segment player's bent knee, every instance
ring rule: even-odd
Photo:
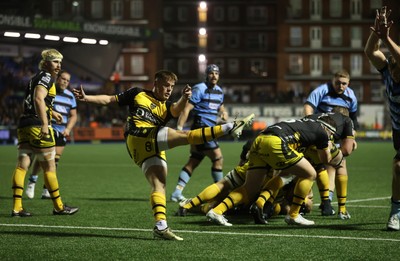
[[[158,130],[157,135],[157,143],[160,151],[164,151],[169,149],[168,142],[168,136],[169,128],[167,127],[162,127]],[[172,135],[172,132],[171,133]]]
[[[33,153],[33,151],[29,149],[19,149],[18,151],[18,155],[19,159],[21,157],[25,157],[29,156],[30,157]]]
[[[167,164],[163,159],[156,157],[152,157],[144,161],[141,168],[143,173],[146,173],[150,167],[155,166],[160,166],[165,168],[166,170],[167,168]]]
[[[51,150],[53,151],[44,152],[40,152],[36,153],[36,158],[37,156],[38,161],[50,161],[55,159],[56,152],[54,151],[56,150]]]

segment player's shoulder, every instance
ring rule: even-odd
[[[207,86],[205,82],[200,82],[192,86],[192,90],[197,90],[195,89],[199,90],[203,90],[207,89]]]
[[[353,90],[350,86],[346,88],[345,93],[348,93],[354,96],[355,96],[354,90]]]
[[[319,85],[311,92],[315,94],[317,93],[320,94],[325,94],[329,93],[329,85],[328,83],[324,83]]]
[[[223,90],[221,86],[220,85],[216,85],[215,87],[217,90],[223,94]]]
[[[64,92],[65,95],[74,97],[74,96],[72,92],[73,91],[68,90],[70,89],[65,89]]]

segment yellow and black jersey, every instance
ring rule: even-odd
[[[328,135],[320,123],[310,119],[301,119],[299,120],[293,120],[283,121],[276,124],[270,126],[260,133],[269,135],[268,134],[280,137],[282,141],[296,150],[299,151],[303,148],[304,149],[309,146],[315,145],[317,149],[326,149],[328,146],[329,139]]]
[[[133,87],[124,92],[120,93],[115,96],[119,106],[129,106],[129,112],[127,120],[127,127],[129,132],[138,127],[154,127],[165,126],[168,121],[173,117],[170,111],[170,107],[173,102],[167,101],[161,101],[154,97],[153,92],[142,89],[143,88]]]
[[[334,134],[335,143],[336,142],[340,141],[339,140],[347,138],[354,139],[354,126],[353,122],[350,117],[344,115],[340,113],[336,112],[337,113],[321,113],[313,114],[306,117],[315,120],[323,116],[328,116],[333,119],[336,125],[336,131]]]
[[[51,122],[53,106],[54,101],[56,94],[56,88],[54,84],[54,80],[49,72],[41,71],[33,77],[30,81],[26,90],[24,100],[23,113],[20,119],[18,127],[23,127],[37,125],[41,125],[41,122],[37,115],[35,106],[34,97],[34,93],[36,88],[40,88],[44,87],[48,92],[47,96],[45,97],[46,111],[48,122]]]

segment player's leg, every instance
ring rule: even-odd
[[[265,169],[254,168],[256,169],[247,169],[246,179],[243,185],[232,191],[228,195],[223,201],[214,208],[209,211],[206,216],[212,221],[218,224],[228,226],[232,225],[225,219],[224,221],[223,215],[227,210],[231,209],[235,206],[240,204],[244,204],[248,205],[253,201],[258,194],[265,179],[267,175]]]
[[[231,184],[227,179],[223,179],[219,181],[208,186],[201,192],[195,197],[194,197],[183,202],[181,206],[181,203],[178,211],[177,215],[181,216],[185,216],[192,208],[195,208],[201,205],[206,204],[214,199],[221,194],[222,191],[229,191],[232,189]],[[227,195],[226,193],[225,196]]]
[[[294,189],[293,198],[289,213],[285,218],[286,223],[290,225],[313,225],[315,221],[311,221],[304,218],[299,214],[300,209],[311,189],[317,174],[314,168],[309,161],[303,158],[295,164],[285,170],[284,172],[291,173],[295,175],[299,178]]]
[[[18,148],[18,159],[16,168],[14,170],[12,178],[13,200],[13,208],[11,216],[16,217],[30,217],[32,213],[25,211],[22,205],[22,197],[24,186],[24,182],[26,174],[31,162],[30,158],[34,154],[30,147],[28,143],[21,143]]]
[[[220,125],[216,125],[212,127],[206,127],[192,130],[188,131],[181,131],[170,128],[165,127],[161,128],[159,133],[164,131],[161,130],[166,128],[165,133],[165,139],[167,142],[161,150],[165,150],[173,148],[177,146],[187,145],[190,144],[194,145],[201,144],[214,140],[225,135],[229,134],[236,137],[240,135],[244,127],[251,125],[251,124],[255,116],[256,115],[252,114],[244,118],[228,123]]]
[[[321,200],[320,208],[321,210],[321,215],[323,216],[327,216],[334,215],[335,213],[334,209],[332,207],[331,202],[329,198],[329,175],[326,169],[322,164],[321,166],[317,166],[315,167],[317,171],[317,185],[318,187]]]
[[[391,205],[391,209],[388,222],[387,224],[387,228],[388,230],[399,231],[400,229],[400,153],[398,152],[395,157],[393,161],[392,170],[392,190]]]
[[[65,147],[66,140],[64,140],[65,138],[63,135],[57,132],[54,132],[58,134],[58,137],[56,134],[56,144],[55,151],[56,149],[55,161],[55,165],[56,169],[57,169],[60,159]],[[51,199],[51,196],[45,184],[44,183],[41,197],[41,199]],[[60,142],[61,139],[61,144]]]
[[[288,184],[293,180],[295,176],[291,175],[276,175],[266,179],[263,185],[260,193],[254,204],[251,207],[251,212],[254,218],[255,224],[267,224],[267,220],[271,215],[272,208],[276,198],[281,188],[287,184]]]
[[[335,190],[335,183],[336,169],[330,165],[325,165],[326,168],[328,173],[329,181],[329,200],[332,202]]]
[[[58,180],[56,172],[55,155],[56,155],[54,135],[53,129],[49,128],[51,140],[41,140],[41,148],[35,149],[35,153],[38,160],[43,170],[44,176],[44,182],[46,187],[49,191],[54,206],[53,213],[55,215],[71,215],[77,212],[80,209],[76,207],[71,207],[63,204],[60,194]],[[53,144],[53,147],[49,146]]]
[[[179,202],[185,199],[185,198],[182,194],[183,190],[190,179],[195,168],[200,164],[204,157],[205,155],[196,147],[200,147],[202,145],[191,145],[191,154],[188,161],[179,174],[178,181],[174,191],[171,195],[171,200],[175,202]]]
[[[155,238],[159,238],[167,240],[183,240],[182,238],[175,235],[169,228],[167,223],[166,210],[166,187],[167,165],[166,161],[157,157],[153,157],[146,160],[142,165],[142,170],[144,173],[147,180],[151,186],[151,190],[150,201],[154,218],[156,223],[153,231],[153,235]]]
[[[341,164],[336,170],[335,182],[337,198],[338,202],[338,217],[341,219],[350,219],[351,217],[349,213],[346,208],[347,195],[348,175],[347,170],[346,161],[344,158]]]
[[[223,178],[223,157],[222,152],[219,146],[215,140],[213,143],[217,144],[215,148],[209,150],[205,150],[204,152],[206,156],[210,159],[212,163],[211,174],[212,177],[214,182],[217,182]]]
[[[41,169],[39,162],[33,157],[31,165],[32,165],[32,171],[29,177],[27,186],[25,192],[27,196],[29,199],[33,199],[34,198],[35,186],[38,178],[38,174]]]
[[[213,204],[207,204],[210,202],[219,202],[226,198],[232,190],[244,184],[246,171],[247,171],[247,164],[242,166],[238,166],[234,169],[228,172],[228,174],[219,181],[206,187],[203,191],[179,208],[178,215],[183,216],[192,208],[203,205],[202,210],[206,213],[211,209]]]

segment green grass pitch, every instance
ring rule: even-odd
[[[390,208],[391,182],[391,162],[395,152],[390,142],[359,142],[357,150],[348,159],[349,182],[347,207],[353,218],[349,220],[339,220],[336,216],[322,217],[318,209],[319,201],[318,192],[314,187],[315,203],[312,213],[306,216],[317,223],[314,227],[290,227],[285,224],[282,216],[275,217],[266,225],[255,225],[251,217],[243,214],[239,217],[227,216],[228,220],[233,223],[233,227],[220,227],[208,222],[203,215],[192,215],[185,217],[176,217],[177,203],[167,202],[168,225],[185,240],[181,242],[156,240],[152,238],[153,221],[149,201],[150,188],[139,168],[131,162],[123,143],[109,144],[68,144],[58,169],[58,174],[62,198],[65,203],[81,208],[74,216],[52,216],[52,201],[40,199],[43,177],[39,177],[35,199],[29,201],[24,194],[23,203],[25,208],[35,215],[30,218],[11,218],[12,199],[11,178],[16,161],[17,151],[15,146],[0,146],[0,260],[266,260],[270,259],[277,260],[397,260],[400,243],[400,232],[389,232],[385,230]],[[189,146],[172,149],[167,152],[169,171],[167,186],[167,199],[173,190],[181,167],[186,163],[189,153]],[[193,176],[183,195],[194,196],[212,182],[209,160],[204,160]],[[222,142],[221,146],[224,154],[224,172],[230,171],[237,163],[243,142]],[[337,210],[337,204],[335,199],[332,206]]]

